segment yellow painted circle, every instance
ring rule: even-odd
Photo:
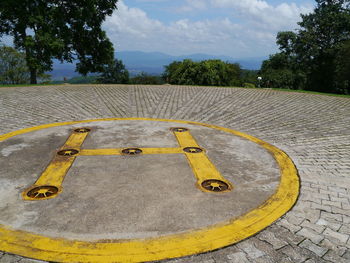
[[[111,118],[103,119],[78,121],[48,124],[25,129],[13,132],[0,136],[0,142],[14,136],[46,128],[90,122],[125,120],[139,120],[173,122],[199,125],[219,130],[236,135],[251,141],[263,147],[273,155],[280,168],[280,181],[278,189],[267,201],[255,209],[234,220],[218,224],[199,230],[156,238],[128,240],[113,240],[109,243],[75,241],[56,238],[51,238],[13,229],[0,225],[0,250],[11,253],[41,260],[64,262],[137,262],[152,261],[185,256],[210,251],[230,245],[249,237],[255,234],[271,224],[289,210],[296,202],[299,192],[299,179],[296,168],[290,158],[281,150],[255,137],[230,129],[212,125],[188,121],[161,119],[137,118]]]

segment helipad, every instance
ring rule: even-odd
[[[273,222],[289,210],[295,202],[298,194],[299,182],[295,167],[287,155],[275,147],[249,135],[225,128],[196,122],[158,119],[128,118],[79,121],[44,125],[26,129],[0,136],[0,248],[4,251],[32,258],[58,262],[135,262],[156,260],[177,257],[209,251],[235,243],[258,232]]]

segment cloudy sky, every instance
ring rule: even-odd
[[[313,9],[316,1],[310,0],[294,0],[290,1],[282,0],[119,0],[118,9],[106,22],[104,26],[117,51],[134,50],[163,52],[174,55],[179,55],[195,53],[204,53],[218,55],[226,55],[237,58],[246,57],[266,56],[277,51],[275,40],[277,32],[283,30],[292,30],[298,28],[297,23],[300,19],[300,13],[310,13]]]
[[[214,55],[225,55],[237,58],[257,57],[266,56],[278,51],[275,41],[277,31],[297,29],[297,23],[300,19],[300,13],[308,13],[312,11],[315,4],[315,0],[181,0],[118,0],[118,9],[106,21],[103,26],[117,51],[136,50],[150,52],[158,51],[174,55],[186,55],[196,53],[204,53]],[[5,44],[11,44],[11,38],[3,37],[1,41]]]

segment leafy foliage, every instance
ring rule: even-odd
[[[99,77],[97,81],[100,83],[111,84],[127,84],[129,81],[129,73],[125,66],[121,60],[115,59],[114,62],[108,64],[103,67],[103,71],[101,75]]]
[[[195,85],[218,86],[241,86],[241,67],[237,64],[232,64],[218,60],[207,60],[199,62],[195,62],[188,59],[186,59],[181,62],[176,61],[165,67],[165,72],[163,76],[166,81],[171,84],[186,85]]]
[[[296,60],[294,56],[288,55],[285,53],[279,53],[270,56],[269,60],[264,61],[261,68],[260,73],[263,78],[263,86],[271,88],[294,89],[302,89],[303,85],[304,85],[306,76],[297,66]]]
[[[28,67],[27,67],[24,54],[19,52],[12,47],[0,46],[0,84],[23,84],[28,82],[30,76]]]
[[[340,92],[338,93],[345,94],[350,94],[350,40],[344,42],[339,51],[336,58],[337,64],[336,62],[335,75],[336,75],[335,80],[336,90]]]
[[[258,70],[252,70],[242,69],[241,72],[241,78],[244,87],[254,88],[255,87],[259,84],[257,80],[258,76]]]
[[[31,73],[31,83],[36,83],[36,78],[38,73],[42,73],[52,69],[52,59],[55,58],[64,61],[72,62],[75,58],[80,61],[77,65],[77,71],[82,74],[86,74],[89,72],[99,72],[103,69],[103,65],[110,63],[113,59],[113,48],[112,44],[107,37],[104,31],[101,30],[101,26],[107,15],[111,15],[116,6],[117,0],[83,0],[79,1],[57,0],[0,0],[0,34],[13,35],[16,48],[24,51],[26,55],[26,61]]]
[[[46,73],[42,73],[38,75],[39,81],[42,84],[50,84],[52,80],[51,79],[51,75]]]
[[[67,83],[72,84],[86,84],[95,83],[97,82],[97,78],[99,77],[95,76],[76,76],[78,77],[74,77],[68,80]]]
[[[130,79],[130,84],[150,84],[159,85],[164,84],[164,80],[160,76],[156,76],[150,75],[144,72],[141,73]]]
[[[347,43],[350,39],[350,0],[316,0],[317,5],[313,13],[305,15],[301,15],[302,20],[299,24],[301,28],[295,32],[288,31],[278,33],[277,38],[277,43],[280,47],[281,53],[271,56],[269,60],[264,62],[261,71],[265,84],[275,88],[305,89],[324,92],[349,93],[348,81],[345,76],[350,76],[350,71],[346,67],[347,62],[343,58],[343,54],[347,54]]]

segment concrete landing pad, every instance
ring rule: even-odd
[[[299,184],[296,169],[287,155],[280,150],[258,139],[236,131],[211,125],[186,121],[135,119],[109,119],[49,124],[23,130],[0,136],[0,246],[4,251],[38,259],[62,262],[134,262],[164,259],[208,251],[232,244],[250,236],[263,229],[289,210],[297,199]]]

